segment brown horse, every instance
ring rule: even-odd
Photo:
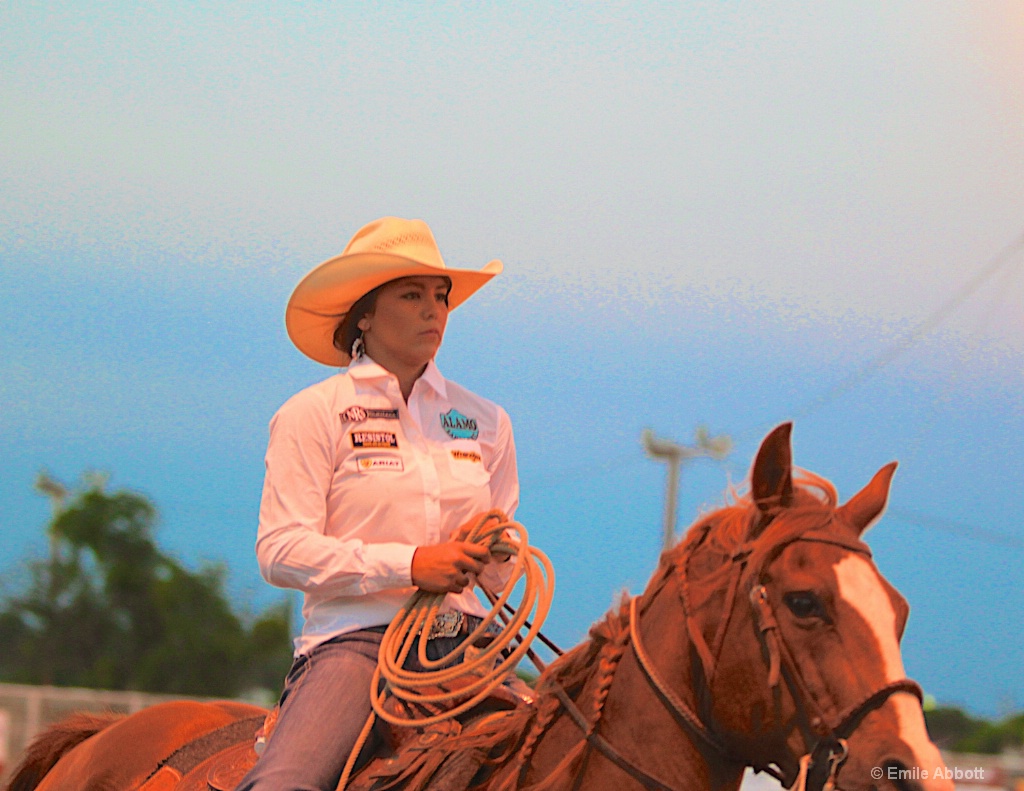
[[[752,469],[750,494],[696,522],[679,546],[665,553],[644,593],[623,603],[591,630],[590,639],[551,665],[538,680],[536,705],[507,717],[461,787],[499,791],[575,789],[706,789],[736,791],[746,765],[771,773],[785,785],[808,789],[953,791],[940,756],[926,735],[917,684],[905,678],[898,646],[909,608],[876,568],[861,535],[884,511],[895,463],[882,468],[862,491],[840,507],[832,484],[807,472],[794,479],[787,423],[766,437]],[[242,706],[177,703],[154,707],[118,721],[71,724],[44,733],[34,744],[9,787],[10,791],[137,789],[170,753],[197,735],[252,716],[255,710]],[[430,788],[429,773],[406,785],[366,782],[365,774],[352,780],[362,788]],[[434,754],[456,755],[471,734],[470,729],[435,746]]]

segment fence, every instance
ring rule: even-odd
[[[178,695],[164,695],[147,693],[11,684],[0,683],[0,784],[4,783],[28,742],[47,725],[58,720],[75,711],[110,712],[129,714],[159,702],[184,699],[201,700],[205,699]]]
[[[6,782],[10,771],[28,742],[47,725],[75,711],[112,712],[128,714],[160,702],[185,699],[206,700],[211,698],[72,688],[9,684],[0,683],[0,785]],[[945,760],[958,791],[1024,791],[1024,751],[1012,751],[998,756],[945,754]],[[765,781],[765,776],[747,778],[743,787],[749,791],[779,788],[773,781]]]

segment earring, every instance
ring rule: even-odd
[[[365,349],[362,336],[361,334],[353,342],[350,355],[351,359],[355,360],[362,356],[365,352]]]

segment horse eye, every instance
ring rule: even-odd
[[[797,618],[824,617],[824,608],[820,600],[817,595],[810,591],[797,591],[788,593],[783,596],[783,600],[786,605]]]

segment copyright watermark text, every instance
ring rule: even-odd
[[[926,767],[904,767],[889,765],[883,767],[879,766],[873,767],[870,771],[871,779],[878,780],[884,779],[894,781],[921,780],[936,779],[985,781],[986,769],[982,767],[937,766],[933,770]]]

